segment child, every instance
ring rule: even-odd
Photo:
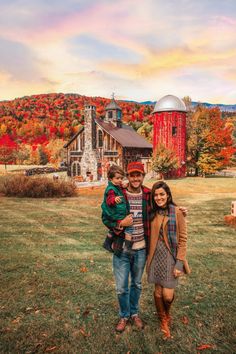
[[[104,198],[103,202],[101,206],[102,210],[102,218],[106,218],[112,221],[117,221],[124,219],[129,213],[129,204],[126,195],[122,186],[122,181],[124,177],[124,171],[120,167],[116,165],[112,165],[108,171],[108,185],[106,189],[104,194]],[[125,233],[124,250],[128,253],[132,254],[132,244],[133,246],[132,238],[133,226],[125,227]],[[113,252],[112,248],[113,236],[112,232],[108,232],[108,234],[103,245],[104,248],[112,252]],[[118,230],[114,232],[119,235],[123,230]]]

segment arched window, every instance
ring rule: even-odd
[[[108,111],[108,118],[113,118],[113,112],[112,111]]]
[[[103,147],[103,134],[101,130],[98,130],[98,147]]]
[[[74,161],[73,163],[72,161],[71,168],[71,175],[72,177],[77,176],[79,176],[81,174],[81,170],[80,165],[78,161]]]

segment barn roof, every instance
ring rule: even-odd
[[[80,127],[79,131],[62,147],[67,148],[77,137],[84,129],[84,126],[82,126],[83,127]]]
[[[116,140],[123,147],[145,148],[152,149],[152,144],[150,143],[144,138],[140,135],[131,127],[122,123],[122,128],[119,128],[115,126],[111,123],[106,123],[101,119],[98,118],[94,120],[97,124],[99,126]],[[67,148],[77,137],[84,129],[84,127],[81,127],[79,131],[64,145],[64,148]]]
[[[109,134],[119,143],[124,147],[125,147],[147,148],[152,149],[152,144],[151,144],[144,138],[140,135],[131,127],[122,123],[122,128],[117,127],[115,126],[111,123],[107,123],[105,122],[101,119],[98,118],[95,120],[98,125]]]

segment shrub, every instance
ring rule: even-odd
[[[44,198],[57,197],[70,197],[76,195],[76,188],[74,183],[61,180],[57,180],[55,181],[49,178],[45,177],[33,177],[16,174],[18,175],[8,176],[3,179],[0,188],[0,192],[7,196],[18,197]]]

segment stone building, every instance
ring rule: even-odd
[[[153,143],[153,147],[154,153],[157,148],[158,144],[162,144],[166,147],[170,149],[174,150],[178,158],[179,164],[179,169],[170,172],[168,177],[184,177],[186,173],[186,114],[187,112],[185,104],[181,99],[175,96],[171,95],[167,95],[158,100],[153,110],[154,120]]]
[[[107,170],[110,165],[115,163],[120,166],[125,170],[128,163],[132,161],[141,161],[144,165],[146,172],[150,171],[150,162],[152,151],[152,145],[141,136],[131,127],[122,123],[122,111],[113,97],[111,101],[106,107],[104,120],[96,117],[96,107],[92,105],[86,105],[84,108],[84,127],[78,131],[64,147],[67,151],[67,158],[68,174],[72,176],[80,176],[81,180],[99,180],[107,177]]]

